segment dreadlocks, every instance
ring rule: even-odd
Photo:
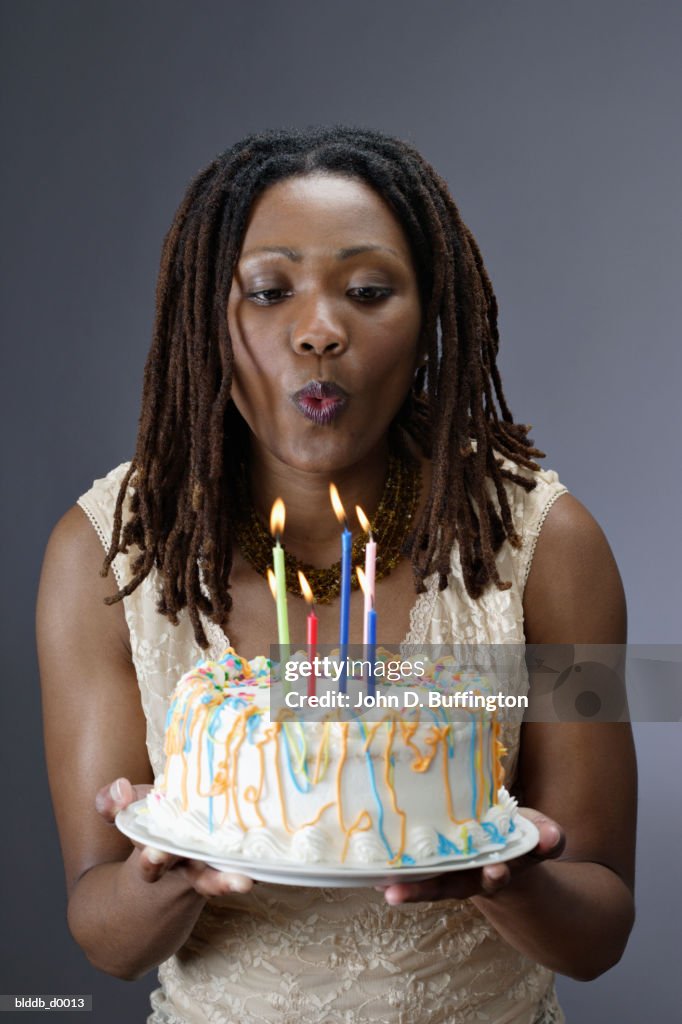
[[[105,576],[117,554],[137,545],[130,581],[108,603],[129,595],[156,566],[160,580],[159,612],[177,625],[179,611],[187,607],[198,645],[208,646],[200,613],[223,625],[232,605],[229,584],[235,539],[235,514],[228,485],[246,444],[246,427],[230,400],[233,362],[226,315],[228,296],[252,204],[265,189],[279,180],[316,171],[339,173],[364,180],[389,204],[407,235],[417,271],[427,356],[397,421],[433,462],[432,486],[409,549],[417,591],[424,590],[424,577],[436,571],[440,589],[446,588],[452,545],[458,543],[466,590],[476,599],[490,583],[507,590],[496,569],[495,554],[505,539],[519,547],[503,478],[531,491],[535,483],[502,463],[505,458],[526,469],[539,469],[531,456],[544,457],[528,437],[529,426],[515,423],[506,402],[496,361],[499,343],[496,299],[475,240],[463,222],[445,184],[411,145],[371,130],[336,126],[251,135],[216,158],[190,185],[164,242],[157,288],[153,341],[145,368],[142,407],[136,450],[117,497],[111,544],[101,572]],[[123,523],[123,504],[130,485],[130,517]],[[486,481],[492,481],[499,508],[493,503]]]

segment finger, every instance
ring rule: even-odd
[[[561,855],[565,847],[566,839],[565,834],[557,822],[542,813],[531,808],[524,807],[518,810],[537,827],[539,834],[538,845],[531,851],[530,856],[542,859],[555,858]]]
[[[131,803],[134,798],[133,787],[127,778],[119,778],[108,786],[104,787],[97,792],[95,800],[96,809],[108,822],[113,822],[117,813]]]
[[[95,805],[97,810],[108,822],[113,823],[117,813],[136,801],[144,798],[152,787],[147,784],[133,786],[127,778],[119,778],[109,785],[104,787],[97,792],[95,799]]]
[[[139,867],[144,880],[151,883],[158,881],[166,872],[178,862],[180,858],[174,855],[153,847],[146,847],[141,850],[139,860]]]
[[[480,871],[468,871],[460,873],[451,873],[447,875],[441,875],[420,883],[401,883],[390,885],[385,889],[384,895],[385,901],[391,905],[415,902],[430,902],[445,899],[466,899],[481,892]]]
[[[492,896],[507,885],[508,885],[511,878],[511,873],[510,869],[505,863],[486,866],[481,870],[481,887],[485,895]]]
[[[233,872],[220,871],[207,867],[203,862],[189,861],[182,867],[185,876],[199,894],[208,897],[222,896],[231,893],[245,894],[251,890],[254,884],[252,879],[247,876]]]

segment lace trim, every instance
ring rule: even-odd
[[[565,1024],[565,1016],[558,1002],[554,984],[551,987],[545,995],[538,1010],[538,1014],[533,1023],[534,1024]]]
[[[426,578],[425,582],[426,590],[418,595],[410,611],[410,622],[408,631],[401,645],[401,650],[410,645],[420,645],[424,643],[429,625],[433,617],[434,609],[438,594],[437,577],[435,573]]]
[[[106,555],[109,549],[110,541],[105,535],[95,511],[90,506],[84,496],[78,499],[77,503],[82,509],[91,523],[101,542]],[[111,566],[119,589],[123,586],[122,576],[120,567],[114,561]]]
[[[529,531],[531,535],[530,543],[524,546],[524,555],[523,570],[521,576],[521,594],[524,591],[530,570],[534,553],[541,530],[545,520],[555,501],[564,494],[568,493],[568,489],[562,486],[551,494],[542,509],[539,517],[536,523]]]
[[[201,614],[201,619],[210,648],[210,653],[212,656],[219,657],[225,649],[231,645],[228,637],[219,625],[218,625]]]

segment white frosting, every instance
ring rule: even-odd
[[[418,863],[437,857],[448,860],[502,847],[517,806],[503,787],[496,787],[498,750],[493,741],[493,719],[489,714],[453,722],[428,711],[412,721],[356,722],[270,722],[269,687],[234,681],[231,689],[216,685],[220,664],[210,662],[211,676],[189,673],[181,681],[173,697],[166,740],[166,772],[146,801],[156,829],[209,853],[242,854],[250,859],[356,865]],[[484,685],[478,677],[474,688],[480,691]],[[462,680],[453,680],[453,686],[462,689]]]

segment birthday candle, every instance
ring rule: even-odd
[[[367,619],[367,659],[369,663],[369,668],[367,684],[367,692],[368,696],[375,697],[375,692],[374,666],[376,655],[376,629],[377,619],[376,610],[372,607],[369,608]]]
[[[337,518],[342,525],[341,587],[340,594],[341,601],[340,614],[340,634],[339,641],[340,645],[341,673],[339,681],[339,691],[345,694],[346,688],[349,630],[352,536],[348,527],[344,509],[339,497],[338,491],[334,484],[330,484],[330,498]]]
[[[377,614],[372,601],[368,610],[365,622],[365,648],[364,656],[368,663],[369,667],[366,680],[368,696],[375,697],[375,687],[374,668],[376,656],[376,636]],[[369,594],[369,587],[366,575],[361,568],[357,567],[357,576],[366,599]]]
[[[309,607],[309,611],[307,617],[307,633],[308,659],[311,664],[311,675],[308,677],[307,696],[316,696],[316,678],[314,672],[314,662],[316,654],[317,639],[318,619],[314,611],[313,594],[309,584],[304,574],[299,569],[298,573],[299,583],[304,597]]]
[[[287,601],[285,563],[284,551],[280,543],[280,538],[283,532],[285,523],[285,506],[281,498],[277,498],[272,507],[270,522],[270,530],[275,539],[275,544],[272,550],[273,556],[273,565],[276,584],[276,598],[278,633],[278,640],[280,647],[284,649],[281,653],[284,658],[288,657],[289,637],[288,612]]]
[[[368,633],[369,612],[375,606],[375,581],[377,546],[372,534],[369,521],[361,507],[356,505],[355,510],[362,529],[368,536],[368,541],[365,548],[365,567],[364,571],[367,587],[364,591],[363,638],[363,645],[369,644]]]

